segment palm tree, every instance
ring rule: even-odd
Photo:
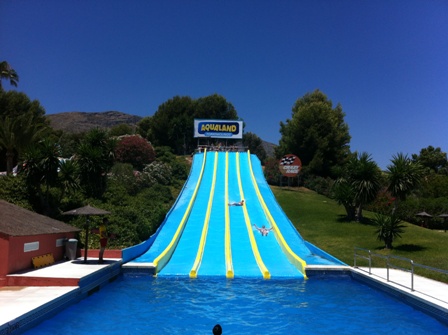
[[[381,186],[381,172],[376,163],[372,160],[371,156],[365,152],[363,152],[358,157],[351,176],[352,181],[352,185],[356,193],[355,195],[357,207],[356,217],[359,222],[362,218],[362,209],[364,205],[374,200]]]
[[[393,214],[391,216],[387,216],[380,214],[376,214],[374,221],[377,226],[376,232],[378,241],[384,241],[386,249],[393,249],[393,244],[392,246],[393,241],[397,238],[401,238],[401,235],[404,231],[405,225],[401,224],[401,220],[397,216]]]
[[[38,122],[31,112],[29,112],[18,117],[12,118],[8,116],[0,123],[0,149],[6,150],[7,174],[11,174],[13,169],[14,157],[21,154],[27,147],[37,139],[46,128],[44,124]]]
[[[17,83],[19,80],[19,78],[16,72],[6,61],[2,61],[1,63],[0,61],[0,89],[2,89],[2,85],[1,83],[3,79],[9,80],[10,84],[13,86],[17,87]]]
[[[423,174],[423,170],[421,165],[402,153],[398,153],[397,155],[394,155],[390,165],[387,166],[388,177],[388,190],[395,198],[393,210],[392,212],[395,213],[398,201],[404,201],[408,195],[412,192],[419,183]]]
[[[355,214],[357,221],[362,220],[362,212],[363,206],[375,199],[376,196],[380,188],[381,172],[376,163],[372,160],[370,155],[364,152],[362,153],[353,155],[343,169],[341,176],[336,182],[333,190],[333,194],[338,203],[344,205],[349,219],[352,219]]]
[[[114,160],[114,151],[116,143],[114,140],[109,137],[105,131],[98,129],[94,129],[87,133],[83,140],[78,147],[75,156],[75,161],[79,169],[80,177],[80,184],[88,195],[95,196],[100,196],[104,191],[106,184],[107,174],[113,166]]]

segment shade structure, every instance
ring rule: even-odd
[[[89,205],[82,207],[61,213],[64,215],[82,216],[86,216],[85,231],[86,229],[85,236],[85,246],[84,259],[84,263],[87,263],[88,240],[89,234],[89,220],[90,216],[94,216],[111,214],[110,212],[105,210],[93,207]]]
[[[416,216],[423,217],[432,218],[432,215],[429,214],[425,212],[419,212],[421,213],[417,213]]]
[[[75,209],[62,213],[64,215],[103,215],[110,214],[110,212],[97,208],[96,208],[89,205],[83,207]]]

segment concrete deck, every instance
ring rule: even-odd
[[[88,259],[87,265],[83,263],[82,259],[57,264],[44,268],[11,275],[16,280],[21,280],[25,281],[30,278],[32,283],[38,277],[41,283],[47,280],[50,284],[59,279],[69,279],[78,284],[71,286],[12,286],[0,287],[0,335],[7,334],[18,334],[32,327],[37,323],[36,316],[48,318],[55,314],[62,308],[82,299],[99,288],[121,273],[122,259],[106,259],[106,264],[97,264],[97,259]],[[326,267],[322,266],[312,266],[307,268],[311,281],[313,276],[334,273],[343,272],[362,282],[396,296],[397,298],[431,314],[448,325],[448,284],[418,276],[414,276],[414,290],[410,290],[411,278],[409,273],[397,270],[390,270],[388,283],[386,269],[373,267],[370,275],[367,268],[356,268],[345,266]]]

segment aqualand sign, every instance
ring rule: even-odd
[[[302,165],[301,160],[296,156],[292,154],[288,154],[284,156],[280,159],[279,165],[279,169],[282,174],[283,175],[287,177],[295,177],[300,172]]]
[[[201,137],[216,138],[231,138],[242,139],[243,121],[225,120],[201,119],[194,119],[194,137],[197,138]]]

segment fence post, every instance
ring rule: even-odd
[[[371,275],[371,258],[372,260],[371,254],[371,250],[367,251],[369,252],[369,275]]]
[[[413,260],[410,260],[411,266],[411,291],[414,291],[414,264]]]
[[[389,256],[386,257],[387,261],[387,282],[389,282]]]

